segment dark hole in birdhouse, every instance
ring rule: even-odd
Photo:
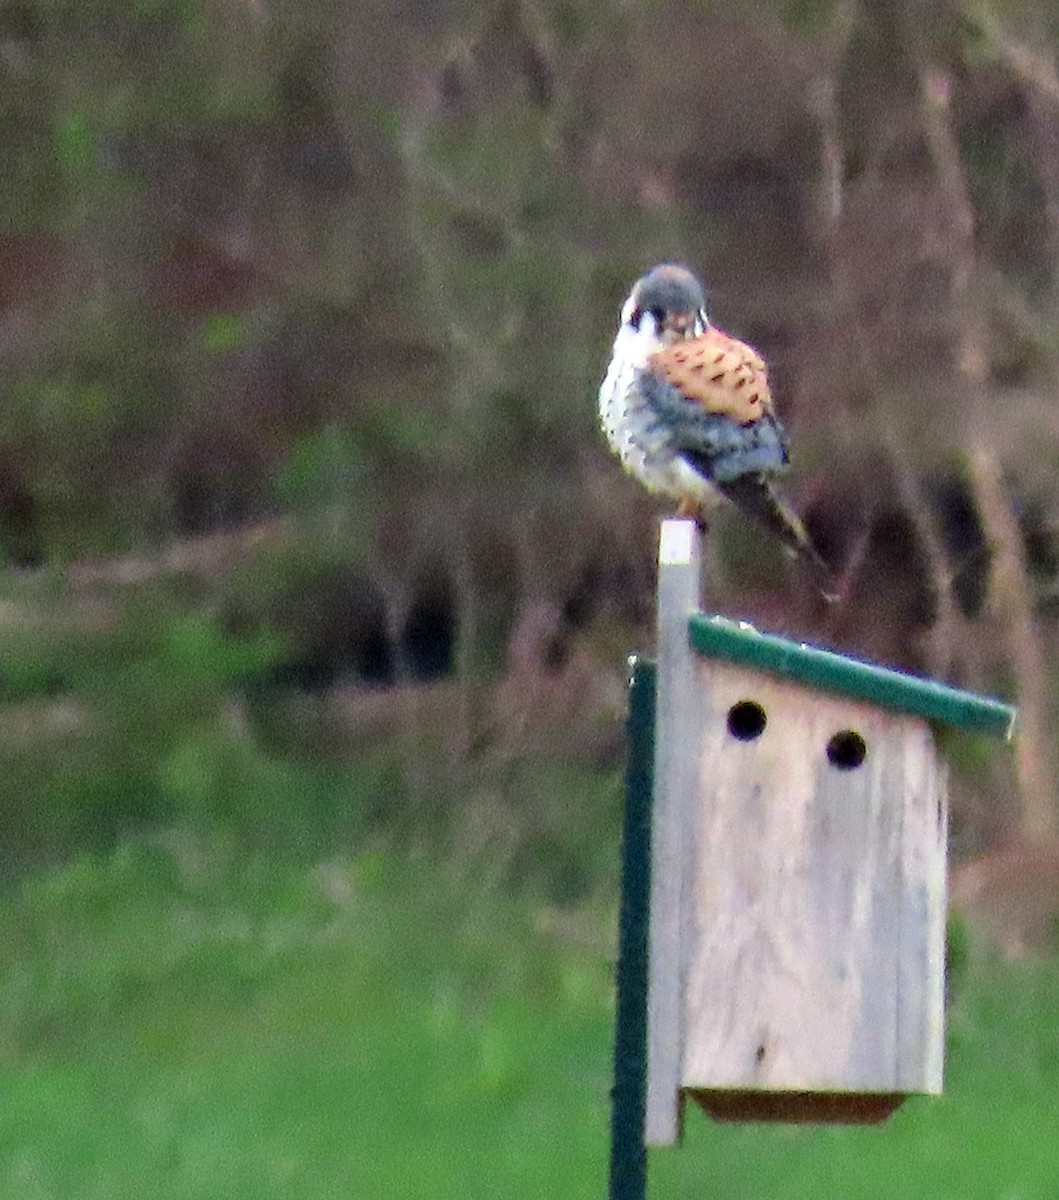
[[[831,765],[841,770],[853,770],[861,766],[866,756],[867,750],[864,738],[854,730],[843,730],[833,735],[829,741],[826,750],[827,757]]]
[[[751,741],[760,736],[766,727],[767,719],[765,711],[761,705],[753,701],[745,700],[736,703],[728,710],[727,725],[729,733],[738,740]]]

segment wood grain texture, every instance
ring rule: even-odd
[[[682,1087],[702,1088],[939,1093],[942,1075],[946,819],[944,785],[927,723],[722,663],[701,661],[695,667],[699,737],[683,751],[697,760],[697,805],[690,832],[697,849],[680,953],[686,965]],[[854,730],[864,739],[868,752],[861,767],[843,771],[830,764],[825,749],[835,732]],[[743,699],[762,705],[768,721],[761,737],[741,742],[728,731],[728,710]]]
[[[687,621],[700,604],[701,535],[693,521],[666,520],[661,529],[658,590],[657,707],[651,835],[651,867],[648,980],[647,1081],[645,1140],[648,1145],[670,1145],[680,1137],[680,1095],[684,1010],[684,962],[681,954],[687,939],[682,926],[687,917],[687,895],[694,848],[687,834],[693,827],[693,804],[698,784],[699,758],[691,745],[697,666],[688,644]]]
[[[741,424],[753,422],[772,409],[772,399],[765,363],[753,348],[715,328],[710,328],[697,337],[680,341],[652,355],[648,365],[687,398],[700,404],[709,413],[727,416]]]

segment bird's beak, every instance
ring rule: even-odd
[[[668,334],[670,340],[677,340],[687,337],[694,324],[695,314],[680,312],[667,313],[663,319],[661,332],[663,337]]]

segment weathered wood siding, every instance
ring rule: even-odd
[[[818,1102],[831,1093],[899,1096],[908,1092],[939,1093],[942,1085],[946,827],[945,781],[927,721],[693,652],[688,639],[687,617],[699,607],[700,537],[691,522],[664,522],[660,552],[656,751],[652,822],[645,1139],[648,1145],[670,1144],[679,1137],[682,1096],[687,1092],[812,1093]],[[864,761],[844,767],[827,754],[832,737],[845,731],[863,739]],[[760,732],[730,725],[731,709],[742,701],[758,705],[765,722]]]
[[[688,753],[697,758],[699,778],[688,837],[697,846],[680,952],[686,970],[682,1086],[692,1088],[758,1088],[813,1091],[940,1092],[942,1071],[946,813],[943,783],[927,723],[718,663],[696,662],[696,708],[688,717]],[[825,750],[834,734],[849,730],[862,736],[867,749],[862,765],[845,771],[831,764]],[[742,741],[728,731],[728,712],[742,700],[760,705],[767,719],[762,734]]]

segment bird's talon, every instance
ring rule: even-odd
[[[686,497],[679,502],[676,515],[678,519],[693,519],[699,531],[704,533],[707,527],[707,523],[700,504],[694,500]]]

